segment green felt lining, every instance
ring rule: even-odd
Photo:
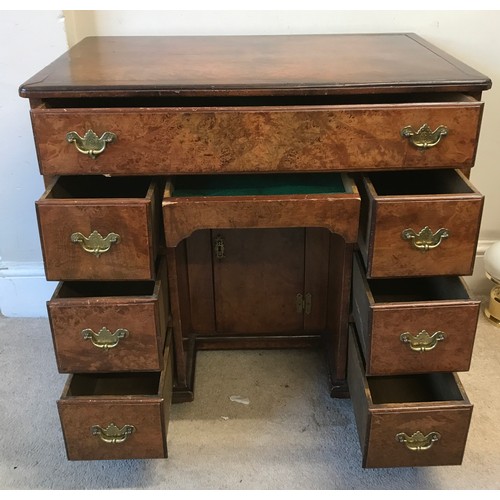
[[[346,191],[340,173],[309,173],[307,174],[260,174],[238,175],[211,175],[179,176],[174,178],[174,191],[172,196],[177,197],[206,196],[231,196],[266,195],[314,194],[345,193]]]

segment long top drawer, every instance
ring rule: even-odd
[[[88,108],[48,107],[43,103],[31,111],[35,140],[41,172],[45,175],[92,174],[139,175],[217,173],[371,170],[402,168],[472,167],[475,159],[483,105],[472,97],[461,94],[429,95],[425,102],[411,102],[412,96],[407,96],[408,102],[314,105],[190,107],[92,107]]]

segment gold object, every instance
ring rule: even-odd
[[[437,345],[439,341],[445,340],[445,333],[441,331],[437,331],[431,335],[425,330],[421,330],[415,337],[408,332],[402,333],[400,336],[400,340],[404,343],[408,344],[409,348],[413,351],[422,352],[430,351],[434,349]]]
[[[215,255],[218,260],[222,260],[225,256],[225,252],[224,239],[221,235],[217,235],[215,239],[215,243],[214,247]]]
[[[492,274],[485,270],[486,277],[495,285],[490,291],[490,299],[488,303],[484,308],[484,315],[498,328],[500,328],[500,281],[492,276]],[[484,254],[485,266],[486,268],[491,267],[491,264],[488,264],[488,260],[492,257],[487,254],[493,250],[488,249]]]
[[[413,247],[424,252],[437,247],[441,244],[442,240],[449,237],[449,230],[445,228],[441,228],[436,231],[436,233],[433,233],[429,226],[426,226],[417,233],[413,229],[409,228],[402,231],[401,235],[404,240],[408,240]]]
[[[92,329],[88,328],[81,331],[84,340],[90,340],[95,347],[106,350],[113,348],[118,345],[119,341],[124,338],[128,336],[129,333],[127,329],[121,328],[118,329],[113,333],[105,327],[102,327],[97,334]]]
[[[490,297],[488,305],[485,307],[484,312],[485,315],[495,326],[500,327],[500,286],[496,284],[490,291]],[[488,278],[495,283],[499,283],[495,280],[486,272]]]
[[[104,132],[99,138],[96,133],[89,129],[82,138],[76,131],[68,132],[65,139],[70,143],[74,143],[77,150],[93,159],[94,159],[105,150],[107,143],[111,143],[116,139],[116,135],[111,132]]]
[[[108,251],[113,243],[119,243],[120,239],[119,235],[115,233],[110,233],[104,238],[98,231],[93,231],[87,238],[82,233],[78,232],[73,233],[70,238],[73,243],[79,243],[86,252],[93,253],[97,257]]]
[[[409,437],[406,433],[400,433],[396,434],[396,440],[401,443],[404,443],[409,450],[414,451],[424,451],[430,449],[434,443],[438,441],[441,437],[440,433],[436,432],[431,432],[425,436],[421,431],[417,431]]]
[[[448,128],[442,125],[438,126],[433,132],[427,123],[425,123],[415,132],[412,126],[405,126],[401,131],[401,136],[408,139],[414,146],[422,150],[424,150],[435,146],[440,142],[441,138],[446,136],[448,133]]]
[[[92,435],[97,436],[104,442],[110,444],[118,444],[123,442],[135,431],[135,427],[129,424],[125,425],[121,428],[118,428],[114,423],[110,423],[105,429],[97,425],[92,426],[91,429]]]
[[[296,296],[296,307],[297,313],[303,313],[303,311],[306,315],[310,315],[312,306],[312,295],[311,293],[307,293],[303,296],[302,294],[298,293]]]

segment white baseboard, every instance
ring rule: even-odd
[[[56,282],[47,282],[45,278],[43,263],[39,262],[22,263],[16,262],[8,262],[2,261],[0,269],[0,313],[7,317],[47,317],[46,301],[49,300],[57,284]]]
[[[465,280],[472,294],[477,295],[488,295],[493,284],[486,277],[484,270],[484,254],[487,248],[497,240],[480,240],[478,244],[473,275],[464,277]]]
[[[7,317],[47,317],[46,301],[50,299],[57,283],[45,281],[43,262],[26,263],[6,262],[0,262],[0,313]],[[481,240],[478,245],[473,275],[464,278],[472,293],[476,295],[488,295],[491,288],[491,282],[485,277],[483,259],[485,250],[495,241]]]

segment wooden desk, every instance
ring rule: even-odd
[[[475,158],[482,113],[481,92],[491,87],[489,79],[413,34],[380,35],[243,36],[237,37],[88,37],[20,87],[20,96],[29,98],[38,160],[48,189],[36,204],[47,279],[61,281],[48,307],[59,371],[73,373],[58,404],[69,459],[165,457],[170,401],[192,400],[197,349],[323,348],[327,357],[332,396],[352,396],[366,467],[451,464],[461,463],[472,407],[453,372],[468,370],[480,303],[471,299],[459,276],[472,272],[484,199],[466,178]]]

